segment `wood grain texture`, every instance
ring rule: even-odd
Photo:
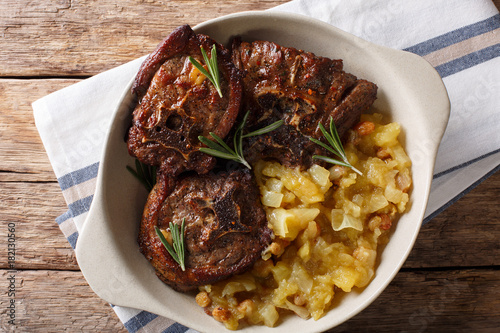
[[[498,213],[498,198],[500,198],[500,171],[476,188],[454,205],[439,215],[423,227],[412,251],[404,266],[405,269],[495,266],[500,265],[500,231]],[[3,208],[0,212],[0,217],[4,224],[14,223],[18,232],[16,232],[18,251],[16,261],[17,269],[67,269],[74,270],[78,269],[73,251],[62,234],[54,219],[66,211],[66,205],[57,182],[0,182],[2,189],[0,193],[0,202]],[[7,253],[0,250],[0,268],[6,268]],[[5,239],[8,232],[7,228],[0,228],[0,239]]]
[[[54,219],[65,212],[67,208],[59,187],[57,183],[6,182],[1,184],[2,188],[0,192],[0,218],[2,222],[0,233],[1,244],[5,244],[9,231],[8,226],[13,225],[15,229],[15,245],[16,249],[15,268],[21,269],[79,270],[75,257],[74,252],[63,235]],[[0,268],[7,268],[7,261],[8,252],[4,246],[0,252]]]
[[[354,318],[329,332],[377,332],[394,331],[417,332],[446,332],[450,327],[459,328],[463,331],[478,332],[495,332],[500,319],[500,312],[492,313],[491,309],[498,308],[500,304],[500,292],[497,287],[500,283],[500,276],[496,270],[488,270],[470,269],[466,270],[401,272],[374,303]],[[16,301],[18,320],[18,328],[15,332],[126,332],[109,305],[95,296],[80,272],[60,271],[20,271],[15,274],[17,288]],[[0,311],[0,322],[4,332],[14,332],[11,326],[5,322],[6,312],[3,301]],[[11,274],[3,269],[0,273],[0,289],[5,290],[7,281]]]
[[[102,0],[82,1],[61,0],[55,1],[22,2],[15,0],[0,0],[0,20],[3,31],[0,41],[0,76],[45,76],[92,75],[136,58],[149,52],[176,26],[187,23],[193,26],[210,19],[239,11],[267,9],[286,2],[285,0],[235,0],[214,2],[195,0],[167,1]]]
[[[146,54],[176,26],[187,23],[194,25],[223,15],[246,10],[264,10],[289,1],[287,0],[233,0],[216,2],[195,0],[160,1],[128,0],[119,1],[107,0],[77,1],[73,0],[35,1],[0,0],[0,27],[1,31],[0,46],[0,76],[88,76],[116,66]],[[499,1],[494,0],[498,8]]]
[[[88,285],[81,272],[40,270],[39,271],[23,270],[14,274],[8,271],[0,270],[0,287],[2,291],[7,289],[7,281],[14,275],[16,288],[16,326],[11,325],[5,320],[8,318],[5,300],[3,297],[0,306],[0,332],[6,332],[118,332],[127,332],[122,323],[117,319],[116,315],[110,305],[96,296]]]
[[[480,270],[470,269],[466,270],[400,272],[378,299],[356,317],[328,332],[493,332],[497,331],[500,320],[500,313],[491,310],[500,308],[500,294],[497,287],[500,283],[500,276],[496,270]]]
[[[465,196],[457,203],[423,227],[414,249],[403,269],[383,294],[366,310],[331,332],[378,331],[439,332],[463,327],[476,332],[494,332],[493,328],[499,323],[499,295],[500,285],[498,245],[499,220],[492,215],[498,212],[495,194],[500,190],[500,174],[499,172]],[[78,270],[74,254],[52,219],[65,210],[64,201],[60,195],[57,184],[23,183],[7,183],[0,201],[14,208],[2,217],[3,221],[16,223],[19,251],[16,258],[16,266],[19,270],[21,299],[16,297],[20,305],[18,332],[51,332],[72,331],[76,327],[78,331],[91,332],[94,328],[102,332],[126,332],[109,305],[97,297],[86,283]],[[456,216],[464,216],[470,223],[456,223]],[[468,210],[473,204],[482,213],[475,215]],[[5,253],[0,251],[0,262],[6,263]],[[46,197],[59,197],[59,201],[47,202]],[[481,233],[471,232],[471,223],[474,228],[484,229]],[[0,232],[0,239],[5,239],[6,231],[4,227]],[[472,269],[467,267],[485,265],[483,269]],[[4,313],[0,313],[0,321],[5,319]],[[1,298],[0,305],[5,303],[5,299]],[[0,290],[7,290],[0,284]],[[28,198],[24,193],[32,193]],[[0,278],[4,284],[6,279]]]
[[[500,172],[497,172],[450,207],[423,226],[420,232],[415,245],[409,257],[405,263],[404,268],[487,266],[500,265],[500,208]]]
[[[127,332],[109,305],[94,294],[80,273],[73,251],[53,220],[67,209],[34,123],[31,103],[40,97],[149,52],[173,28],[188,21],[191,25],[237,11],[266,9],[288,1],[284,0],[233,0],[221,2],[194,0],[133,1],[93,0],[18,1],[0,0],[0,128],[0,247],[6,243],[9,222],[16,226],[16,299],[18,326],[6,325],[7,313],[8,254],[5,246],[0,252],[0,332]],[[421,332],[465,331],[472,332],[496,332],[500,325],[499,282],[500,196],[500,173],[499,171],[422,228],[414,248],[402,270],[379,298],[363,312],[330,332],[378,332],[382,331]],[[495,6],[500,7],[500,0],[494,0]]]
[[[8,79],[0,79],[0,110],[4,110],[0,114],[0,157],[0,181],[56,181],[53,171],[35,125],[31,103],[42,97],[79,81],[74,79],[36,79],[30,80]]]

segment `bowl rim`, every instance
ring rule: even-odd
[[[432,173],[439,144],[446,128],[450,110],[449,101],[444,84],[434,68],[419,56],[403,51],[391,49],[365,41],[322,21],[300,14],[295,14],[274,10],[270,11],[250,11],[235,13],[212,19],[197,25],[193,28],[194,32],[199,32],[218,24],[225,23],[231,20],[264,18],[280,21],[292,21],[315,26],[328,31],[337,37],[348,38],[358,45],[369,46],[375,53],[391,54],[398,63],[410,63],[425,69],[434,82],[440,102],[438,118],[434,123],[435,127],[433,141],[437,144],[431,148],[427,167],[431,175],[424,184],[423,205],[419,210],[417,226],[411,236],[411,240],[397,264],[393,268],[384,282],[380,284],[376,290],[370,293],[368,298],[364,302],[337,321],[331,322],[325,320],[314,321],[308,320],[311,327],[310,332],[327,330],[344,322],[355,316],[373,302],[385,289],[399,271],[414,245],[424,216],[426,204],[429,196]],[[114,250],[110,245],[115,239],[108,227],[103,219],[106,215],[106,204],[103,200],[103,185],[106,181],[105,177],[108,164],[110,141],[113,140],[112,133],[113,127],[117,121],[117,116],[125,100],[130,97],[130,82],[123,94],[117,107],[113,113],[111,124],[105,140],[105,145],[101,157],[97,179],[96,192],[89,212],[76,245],[76,254],[82,273],[93,290],[102,298],[115,305],[134,307],[134,304],[115,295],[103,292],[103,283],[108,277],[107,265],[114,264],[108,259],[98,258],[101,250]],[[200,327],[196,322],[180,317],[169,311],[160,312],[147,308],[145,310],[169,317],[182,324],[204,332],[207,327]],[[109,244],[96,247],[94,242],[96,233],[106,232],[105,239]],[[262,325],[241,329],[242,332],[263,331],[268,328]],[[271,329],[275,332],[280,331],[279,326]],[[224,326],[218,326],[217,331],[224,330]]]

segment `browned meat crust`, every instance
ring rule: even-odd
[[[141,224],[139,240],[141,250],[154,266],[159,278],[177,290],[184,291],[190,290],[200,285],[209,284],[245,270],[258,258],[271,239],[271,232],[268,228],[265,213],[261,205],[259,192],[250,170],[238,170],[228,173],[201,175],[191,174],[183,176],[178,180],[173,191],[169,190],[171,179],[164,179],[155,186],[148,199]],[[155,232],[154,226],[167,230],[169,222],[179,223],[186,217],[185,240],[187,249],[186,258],[186,271],[182,271],[180,267],[172,258],[161,243]]]
[[[276,131],[249,140],[247,151],[249,152],[248,161],[252,163],[261,158],[273,158],[288,166],[308,167],[312,162],[311,156],[316,153],[327,154],[307,138],[323,139],[317,124],[328,125],[330,116],[332,116],[341,137],[354,125],[359,121],[361,113],[369,108],[376,98],[377,86],[370,82],[358,79],[354,76],[343,71],[342,60],[333,60],[289,47],[284,47],[268,41],[243,42],[238,38],[233,41],[232,50],[233,62],[244,74],[244,108],[252,111],[248,124],[250,129],[264,126],[282,118],[286,124]]]
[[[207,36],[194,33],[188,25],[184,25],[172,32],[142,64],[131,91],[138,96],[139,102],[133,113],[133,123],[128,136],[128,145],[130,154],[146,164],[160,166],[166,174],[176,175],[186,170],[194,170],[200,173],[206,173],[214,167],[216,159],[197,150],[202,146],[198,139],[199,135],[208,136],[211,131],[224,138],[232,127],[240,109],[242,86],[239,72],[232,63],[229,51]],[[200,46],[209,52],[214,43],[217,48],[218,65],[221,75],[222,99],[218,94],[214,87],[188,60],[189,55],[203,63]]]
[[[219,97],[213,85],[197,73],[188,60],[189,55],[201,61],[200,45],[208,51],[215,42],[206,36],[195,34],[188,25],[178,28],[160,44],[142,65],[132,89],[139,102],[133,113],[133,123],[128,136],[129,153],[144,163],[159,166],[158,181],[148,198],[140,225],[139,244],[142,252],[152,264],[159,278],[177,290],[186,291],[201,285],[213,283],[248,269],[271,241],[272,232],[268,227],[258,188],[249,170],[214,173],[215,158],[200,152],[199,134],[208,137],[211,131],[230,142],[236,118],[250,111],[246,130],[251,131],[283,119],[285,124],[275,131],[260,136],[244,139],[245,157],[251,164],[263,158],[277,160],[288,166],[306,168],[311,166],[313,154],[329,155],[322,148],[310,141],[309,137],[323,139],[317,124],[327,125],[332,115],[341,136],[358,121],[360,116],[375,100],[377,88],[374,84],[344,72],[341,60],[333,60],[292,48],[283,47],[271,42],[260,41],[248,43],[235,40],[231,53],[217,43],[218,63],[222,78],[223,99]],[[156,235],[155,226],[166,230],[170,221],[179,224],[186,218],[185,240],[187,248],[185,271],[173,260]]]

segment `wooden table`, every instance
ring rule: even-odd
[[[0,274],[0,331],[33,332],[126,332],[109,305],[94,294],[81,274],[73,251],[53,220],[66,211],[66,205],[34,124],[31,102],[45,95],[142,55],[152,49],[172,28],[185,23],[196,24],[222,15],[245,10],[267,9],[287,1],[283,0],[237,0],[214,2],[196,0],[184,1],[125,1],[102,0],[98,1],[44,0],[36,1],[0,0],[0,94],[0,194],[2,227],[0,231]],[[382,295],[365,311],[331,332],[350,331],[447,331],[492,332],[500,326],[500,247],[500,172],[492,176],[422,228],[414,249],[401,271]],[[16,327],[8,324],[8,287],[9,281],[7,241],[8,224],[15,225],[16,245]],[[494,0],[498,8],[500,0]]]

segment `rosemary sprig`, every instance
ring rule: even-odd
[[[236,129],[233,140],[234,149],[228,146],[219,136],[212,132],[208,133],[217,141],[215,142],[203,136],[199,136],[198,139],[210,148],[199,148],[200,151],[216,157],[235,161],[244,165],[249,169],[251,169],[250,164],[245,159],[243,153],[243,147],[242,143],[244,138],[261,135],[272,131],[280,127],[285,122],[282,120],[277,121],[265,127],[243,135],[243,130],[250,112],[247,112],[244,116],[242,121]]]
[[[311,137],[310,140],[317,144],[326,149],[341,159],[342,161],[332,158],[320,155],[314,155],[313,158],[319,159],[330,163],[348,167],[360,175],[363,175],[360,171],[350,164],[348,160],[343,147],[335,125],[332,117],[330,117],[330,133],[328,133],[324,126],[320,122],[319,126],[321,131],[331,147],[320,141]]]
[[[185,271],[185,246],[184,237],[185,221],[184,217],[179,231],[179,225],[172,222],[169,223],[169,226],[172,237],[172,245],[170,245],[159,228],[155,225],[155,231],[159,238],[161,242],[175,261],[180,265],[182,270]]]
[[[147,165],[143,163],[136,159],[135,164],[136,169],[135,170],[131,167],[127,165],[126,167],[129,172],[143,184],[148,192],[150,192],[154,186],[156,182],[156,166]]]
[[[189,61],[203,74],[210,80],[215,87],[220,97],[222,98],[222,93],[220,83],[220,76],[217,61],[216,47],[215,44],[212,46],[210,59],[202,46],[201,48],[201,52],[204,59],[205,64],[207,65],[208,71],[196,60],[193,57],[189,56]]]

